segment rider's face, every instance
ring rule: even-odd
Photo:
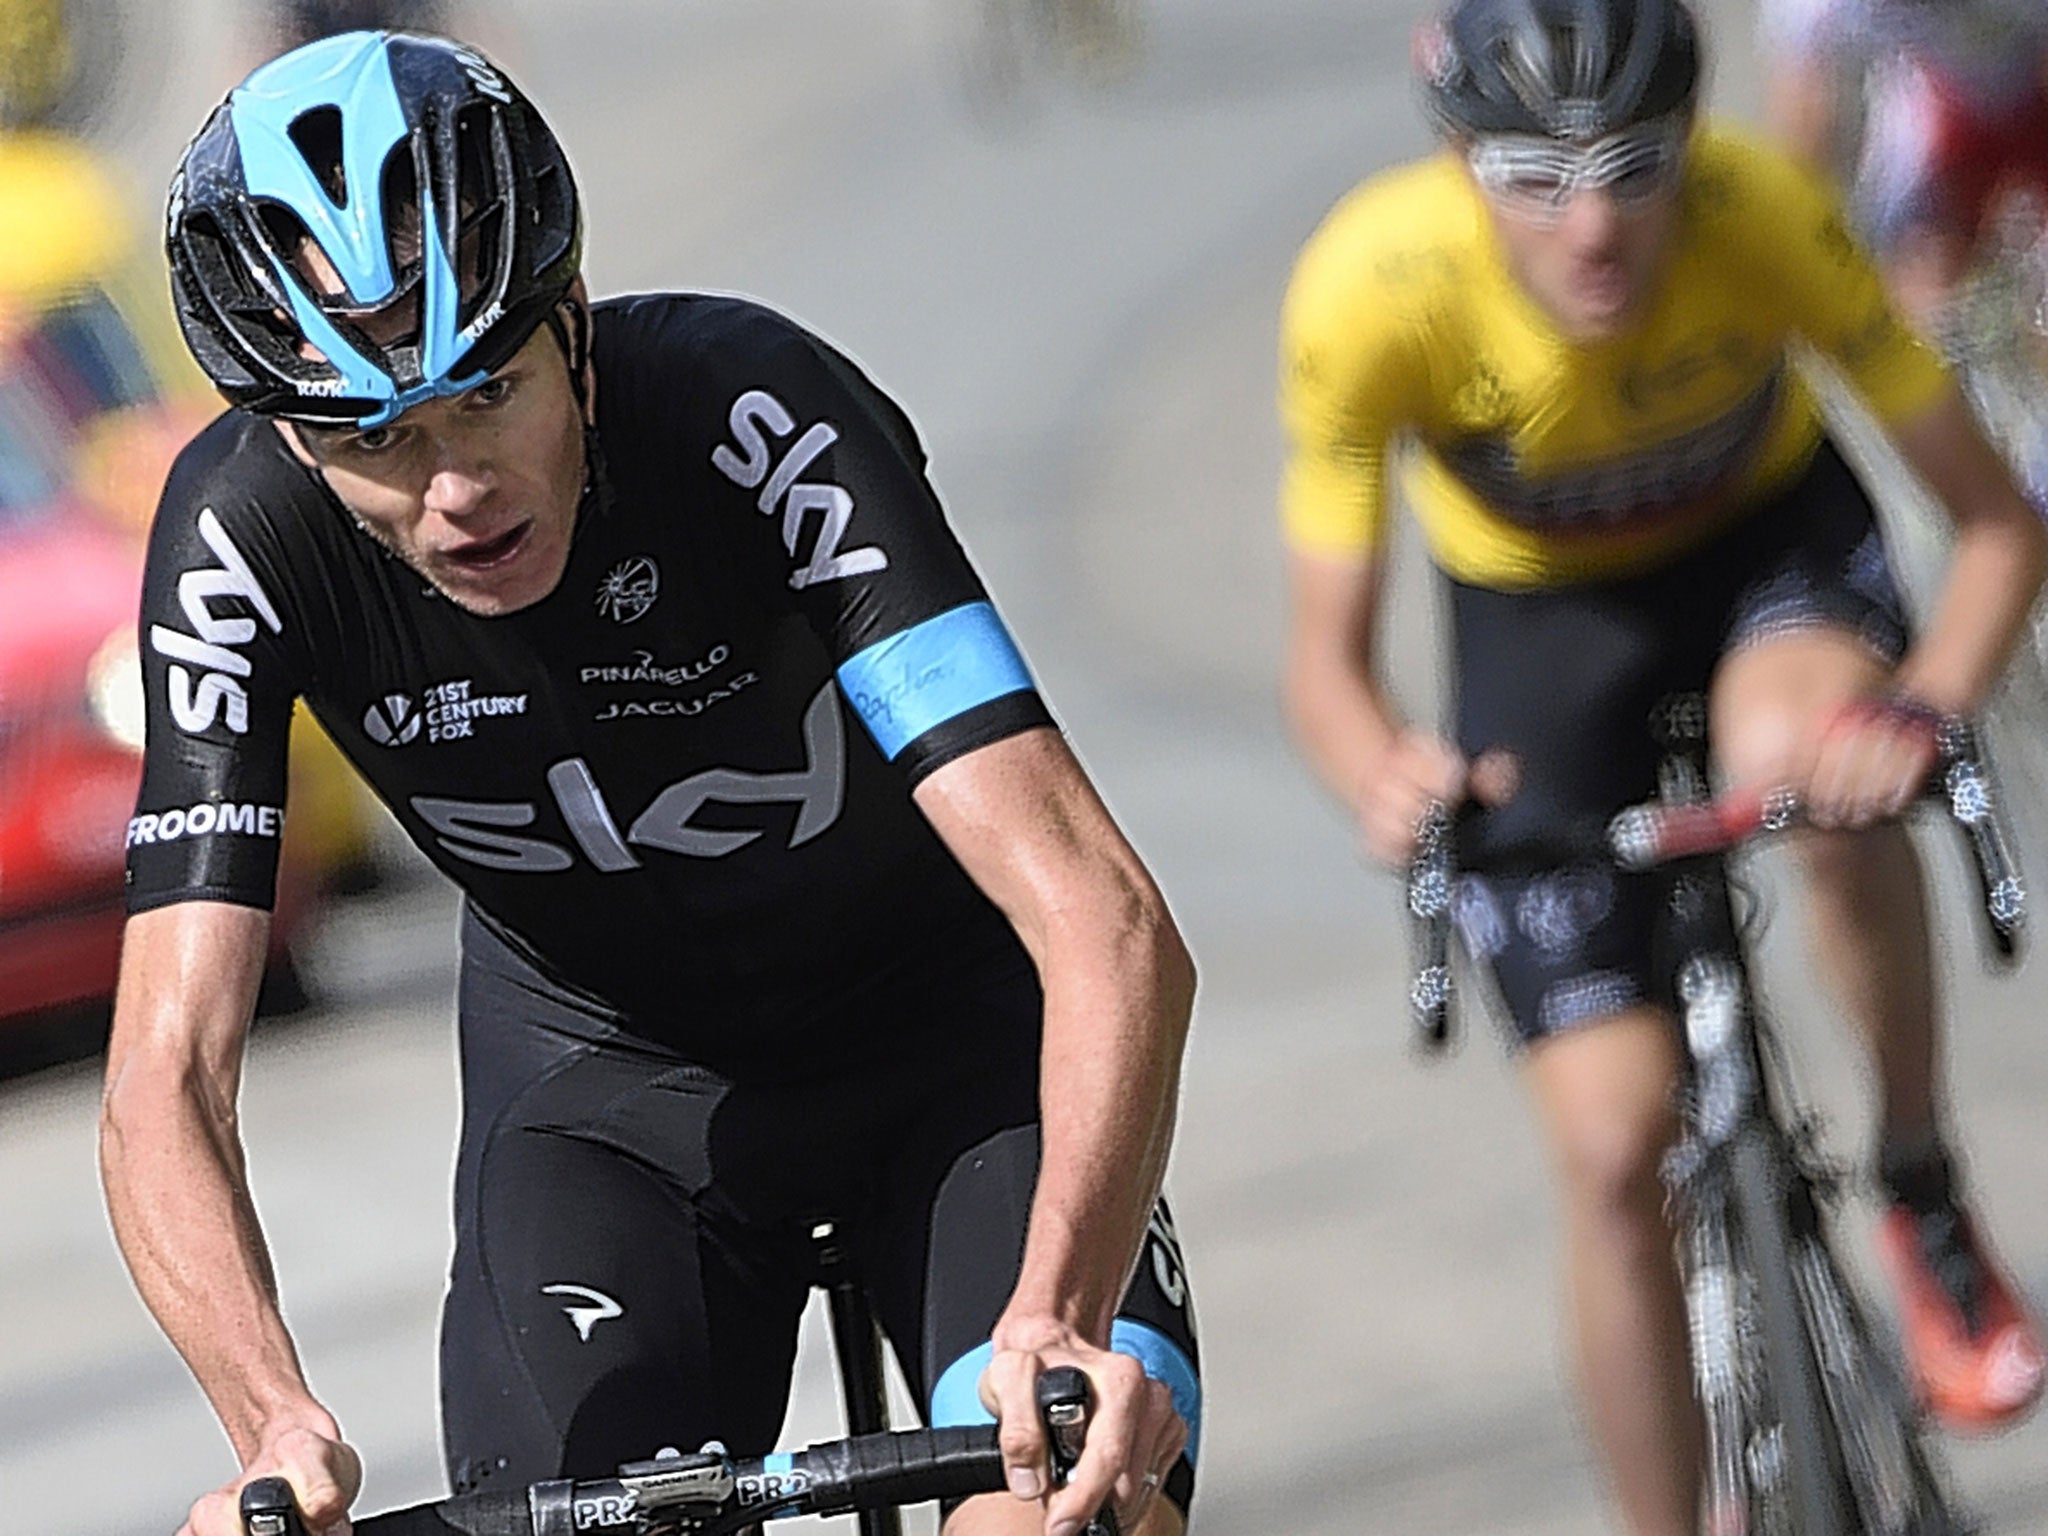
[[[582,416],[558,342],[544,325],[490,379],[461,395],[416,404],[387,426],[369,430],[331,430],[280,422],[288,441],[370,533],[452,601],[477,615],[494,616],[526,608],[552,593],[566,568],[585,471]]]
[[[1599,342],[1623,334],[1636,319],[1663,275],[1682,202],[1675,165],[1651,181],[1652,171],[1637,170],[1642,180],[1549,182],[1548,200],[1516,195],[1513,184],[1491,186],[1477,171],[1491,168],[1468,163],[1468,174],[1474,174],[1510,271],[1520,286],[1569,340]]]

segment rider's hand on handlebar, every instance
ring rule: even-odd
[[[280,1431],[266,1441],[241,1474],[224,1486],[203,1496],[193,1506],[178,1536],[243,1536],[238,1500],[244,1486],[260,1477],[281,1476],[291,1485],[309,1536],[349,1536],[348,1508],[361,1489],[363,1467],[356,1451],[340,1439],[331,1419],[323,1430],[300,1425]]]
[[[1933,711],[1893,696],[1858,699],[1836,711],[1821,730],[1810,781],[1801,799],[1807,820],[1820,828],[1858,829],[1901,815],[1924,788],[1938,758],[1940,716]]]
[[[1489,750],[1470,763],[1452,745],[1426,731],[1404,726],[1389,742],[1369,769],[1356,804],[1362,842],[1371,859],[1401,870],[1414,858],[1423,822],[1434,806],[1454,809],[1469,797],[1496,806],[1512,798],[1519,784],[1518,765],[1509,753]]]
[[[1453,807],[1465,797],[1468,765],[1457,749],[1429,732],[1405,726],[1392,737],[1368,767],[1355,802],[1361,840],[1369,857],[1382,864],[1403,869],[1412,859],[1424,819],[1435,805]]]
[[[1149,1379],[1134,1358],[1091,1346],[1071,1330],[1048,1321],[1042,1326],[1023,1326],[1008,1319],[997,1331],[997,1348],[979,1383],[982,1402],[999,1418],[999,1439],[1011,1492],[1021,1498],[1045,1501],[1047,1536],[1074,1536],[1101,1505],[1111,1502],[1126,1533],[1135,1530],[1185,1446],[1187,1430],[1165,1385]],[[1065,1489],[1051,1490],[1049,1455],[1036,1397],[1037,1378],[1049,1367],[1075,1365],[1088,1375],[1095,1399],[1080,1460]]]

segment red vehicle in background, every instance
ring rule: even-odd
[[[44,133],[0,133],[0,1020],[110,996],[122,929],[125,835],[139,783],[144,709],[135,640],[144,536],[171,460],[219,405],[191,376],[162,295],[140,277],[127,210],[90,152],[71,140]],[[292,740],[293,773],[273,936],[273,958],[283,958],[322,889],[369,858],[370,820],[352,772],[310,721],[302,721]]]

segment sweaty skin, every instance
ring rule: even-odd
[[[543,326],[487,381],[462,395],[417,404],[388,426],[367,431],[331,430],[280,422],[277,428],[302,462],[318,470],[363,528],[449,598],[471,613],[491,618],[530,606],[554,591],[567,563],[585,471],[583,417],[594,411],[594,371],[587,367],[582,416],[554,335]],[[580,278],[567,302],[580,306],[586,299]]]

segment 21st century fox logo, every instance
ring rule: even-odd
[[[363,715],[363,731],[373,741],[385,747],[402,747],[424,736],[428,744],[474,737],[480,721],[525,714],[529,695],[474,695],[472,680],[464,679],[441,683],[425,692],[423,706],[416,705],[409,694],[388,693],[371,704]]]

